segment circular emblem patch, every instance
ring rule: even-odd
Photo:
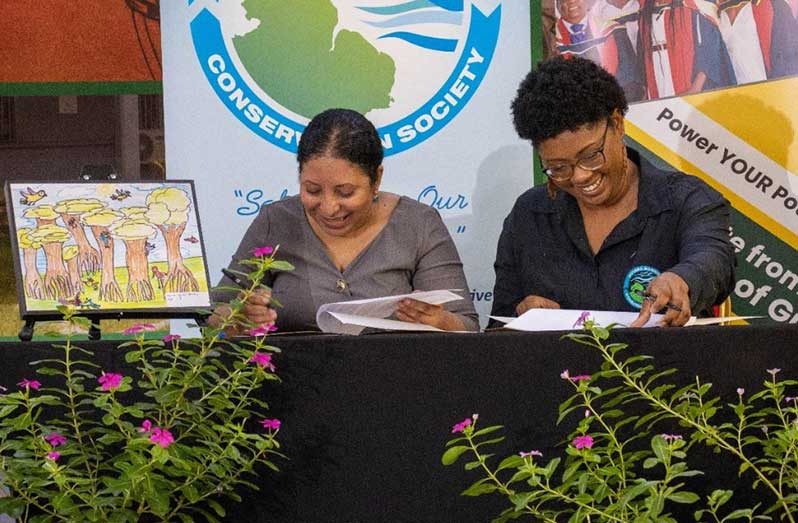
[[[634,267],[629,270],[625,277],[622,290],[624,297],[629,304],[636,309],[640,309],[645,298],[644,294],[649,283],[662,273],[657,268],[646,265],[640,265]]]

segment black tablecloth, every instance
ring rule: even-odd
[[[507,506],[500,497],[465,498],[458,494],[480,476],[475,472],[464,472],[461,465],[444,468],[439,461],[453,424],[477,412],[482,425],[500,423],[507,427],[502,454],[531,449],[541,449],[546,457],[563,454],[562,442],[576,421],[556,426],[558,404],[573,392],[559,375],[566,368],[572,375],[595,372],[600,358],[588,349],[561,337],[562,333],[495,332],[484,334],[377,334],[357,337],[317,336],[273,337],[272,344],[283,349],[274,359],[283,382],[262,389],[273,410],[269,413],[283,420],[279,438],[289,459],[278,463],[282,473],[263,473],[257,480],[263,490],[244,494],[244,504],[227,503],[230,521],[319,521],[342,522],[379,521],[488,521]],[[759,391],[769,368],[780,367],[784,377],[798,377],[798,324],[731,327],[697,327],[678,329],[631,329],[614,331],[611,340],[628,343],[632,352],[654,356],[657,368],[679,368],[679,382],[690,382],[695,374],[712,383],[714,392],[733,402],[738,387]],[[27,363],[54,354],[48,344],[0,344],[0,385],[11,386],[22,378],[34,376]],[[715,478],[736,479],[737,463],[700,451],[697,466],[708,470],[707,485]],[[82,342],[97,353],[104,369],[125,370],[124,355],[112,342]],[[744,476],[736,486],[745,491],[752,478]]]

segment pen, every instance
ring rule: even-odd
[[[221,271],[223,274],[225,276],[238,286],[243,289],[247,289],[248,287],[244,281],[234,273],[226,268],[222,268]]]
[[[677,312],[682,312],[682,309],[678,306],[669,301],[665,304],[664,308],[673,310]],[[648,292],[643,293],[644,299],[652,302],[656,300],[657,296]]]

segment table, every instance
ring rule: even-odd
[[[245,493],[243,504],[226,503],[230,521],[342,522],[379,521],[488,521],[506,506],[502,497],[467,498],[458,494],[480,476],[464,471],[461,464],[445,468],[439,461],[453,424],[474,413],[480,413],[480,424],[505,424],[507,439],[499,451],[503,456],[520,450],[541,449],[545,456],[563,455],[560,445],[576,422],[556,426],[557,407],[573,390],[558,376],[566,368],[573,374],[593,373],[600,360],[594,352],[562,337],[561,332],[527,333],[501,331],[481,334],[376,334],[357,337],[324,336],[274,336],[271,343],[284,351],[274,359],[283,382],[262,391],[272,406],[271,414],[283,421],[279,439],[290,460],[277,463],[283,472],[260,476],[261,493]],[[713,384],[713,391],[732,401],[737,387],[758,391],[770,368],[781,368],[784,377],[798,377],[798,325],[773,324],[732,327],[695,327],[679,329],[629,329],[613,331],[612,341],[628,343],[631,351],[654,356],[657,368],[678,367],[680,383],[691,381],[696,373]],[[3,361],[0,384],[8,386],[31,373],[26,363],[53,353],[49,345],[38,343],[0,343]],[[707,452],[700,455],[711,475],[701,481],[711,485],[712,478],[735,479],[737,464]],[[113,342],[82,342],[82,346],[96,350],[104,368],[124,370],[124,358]],[[752,481],[746,476],[736,483],[743,490]]]

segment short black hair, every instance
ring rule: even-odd
[[[370,121],[357,111],[346,109],[335,108],[322,111],[310,121],[300,139],[297,156],[300,172],[306,162],[316,157],[327,156],[346,160],[362,168],[368,175],[373,185],[377,180],[379,167],[382,163],[384,156],[383,148],[376,129]]]
[[[599,65],[590,60],[579,57],[566,58],[558,56],[540,63],[537,69],[530,72],[521,83],[511,106],[515,128],[519,136],[537,145],[566,131],[574,131],[583,126],[605,120],[617,110],[624,115],[629,108],[623,91],[616,79]]]

